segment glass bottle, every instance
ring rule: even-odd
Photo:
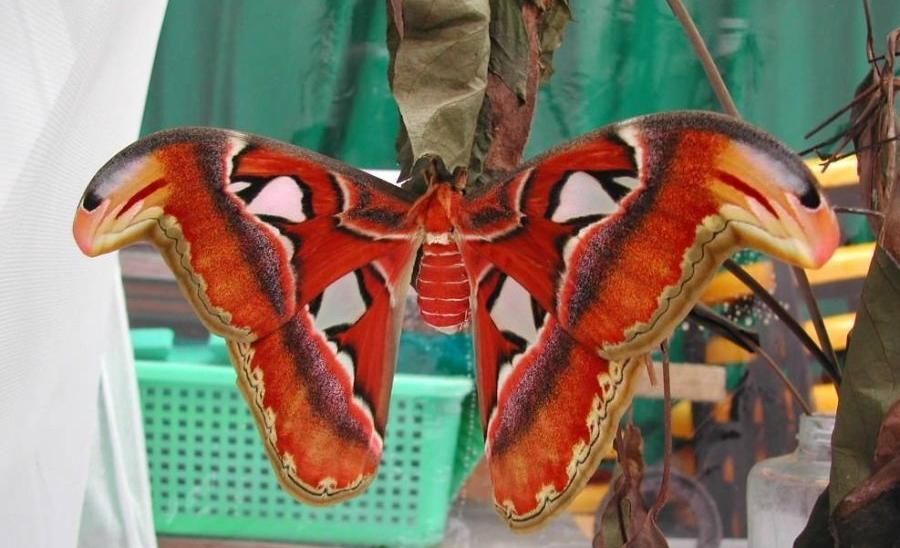
[[[799,534],[805,526],[816,500],[828,485],[831,460],[831,437],[834,426],[834,415],[801,415],[800,420],[797,449],[790,454],[761,461],[755,464],[749,473],[747,485],[748,548],[770,548],[791,547]]]

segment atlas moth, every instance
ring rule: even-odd
[[[422,193],[415,194],[329,158],[270,139],[222,129],[188,128],[163,131],[143,138],[117,154],[92,178],[77,209],[73,234],[83,253],[94,257],[142,239],[154,243],[175,274],[182,291],[209,330],[226,338],[241,390],[255,418],[275,473],[286,490],[304,502],[330,504],[360,494],[375,476],[381,455],[406,290],[414,285],[423,321],[446,333],[472,328],[478,399],[495,506],[511,528],[527,528],[544,522],[579,492],[611,445],[618,421],[630,403],[642,359],[682,321],[721,262],[740,247],[751,247],[801,267],[819,267],[830,257],[840,240],[837,222],[808,169],[788,148],[751,126],[707,111],[647,115],[609,126],[549,151],[500,179],[477,187],[467,184],[465,170],[450,173],[437,161],[426,171]]]

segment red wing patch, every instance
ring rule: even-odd
[[[507,274],[517,279],[545,309],[556,311],[558,282],[565,269],[564,248],[584,227],[616,212],[619,201],[635,187],[637,174],[632,148],[614,135],[605,135],[578,141],[565,146],[528,164],[519,172],[505,181],[476,192],[466,198],[459,222],[468,253],[482,256]]]
[[[397,187],[320,155],[308,151],[298,154],[297,149],[273,142],[252,140],[234,159],[230,188],[235,188],[249,211],[268,224],[282,236],[281,241],[292,253],[291,264],[297,275],[297,302],[303,306],[341,276],[401,248],[408,247],[415,237],[417,226],[409,214],[413,200]]]

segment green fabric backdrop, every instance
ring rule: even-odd
[[[366,168],[393,168],[398,114],[387,85],[386,17],[384,3],[371,0],[297,1],[275,0],[170,0],[153,72],[143,126],[144,133],[180,125],[210,125],[230,127],[287,140]],[[709,43],[745,116],[800,149],[806,146],[801,135],[848,99],[867,68],[861,56],[865,30],[860,3],[848,0],[735,0],[689,2],[690,8]],[[607,123],[640,113],[679,108],[718,108],[683,33],[663,0],[573,0],[574,19],[554,60],[555,74],[541,92],[527,156]],[[889,28],[900,24],[900,1],[872,0],[879,48]]]

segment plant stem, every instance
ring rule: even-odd
[[[671,469],[672,449],[671,404],[670,373],[670,362],[668,340],[664,340],[661,344],[663,381],[664,421],[664,449],[662,477],[656,499],[650,510],[650,515],[654,521],[667,500]]]
[[[838,385],[840,381],[840,375],[838,367],[838,359],[825,326],[823,318],[818,308],[816,299],[809,281],[804,269],[796,267],[792,269],[795,278],[808,309],[809,314],[813,323],[822,351],[830,360],[834,367],[832,374],[837,373],[835,381]]]
[[[709,51],[692,18],[681,0],[666,0],[669,6],[683,27],[703,67],[712,88],[721,106],[729,115],[740,118],[737,108],[727,87]]]
[[[741,117],[728,89],[708,49],[693,20],[681,0],[666,0],[676,17],[682,25],[705,71],[711,86],[725,112],[734,117],[740,119]],[[833,364],[837,364],[837,360],[821,314],[804,269],[792,265],[792,270],[803,295],[809,314],[814,325],[820,342],[825,353]],[[840,374],[835,377],[835,382],[839,384]]]

